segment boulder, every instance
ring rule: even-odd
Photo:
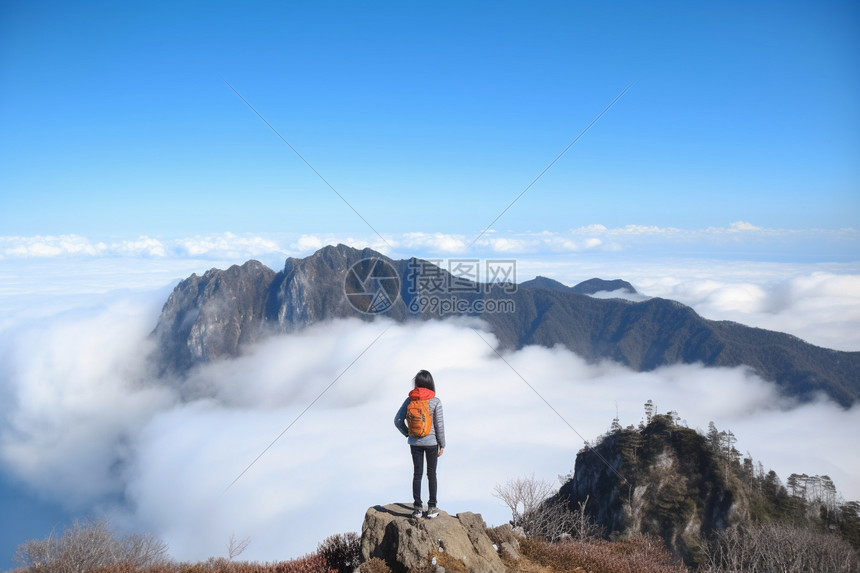
[[[513,561],[520,561],[521,557],[517,546],[509,542],[503,542],[500,548],[500,552],[507,558]]]
[[[490,529],[488,533],[496,546],[501,557],[509,562],[517,562],[521,560],[521,556],[519,552],[520,544],[520,539],[526,538],[520,526],[514,530],[509,523]]]
[[[465,512],[452,516],[441,510],[438,517],[431,519],[411,517],[412,506],[408,503],[396,503],[383,506],[378,505],[368,509],[362,526],[361,543],[361,561],[365,562],[375,557],[385,561],[393,573],[402,573],[428,566],[433,556],[440,562],[453,560],[460,562],[469,571],[475,573],[506,573],[505,568],[488,535],[486,526],[480,514]]]

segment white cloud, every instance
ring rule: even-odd
[[[520,234],[513,237],[507,237],[489,234],[476,242],[477,246],[485,248],[490,254],[519,255],[533,255],[539,253],[551,253],[556,254],[573,253],[590,250],[596,250],[603,246],[603,240],[595,237],[582,237],[544,231],[539,233]]]
[[[632,283],[642,295],[676,300],[691,307],[706,318],[714,320],[730,320],[752,326],[789,333],[813,344],[838,350],[860,351],[860,263],[784,263],[702,259],[618,258],[585,259],[581,258],[565,260],[536,256],[517,259],[517,280],[524,281],[538,275],[549,276],[570,286],[594,277],[609,279],[620,278]]]
[[[338,233],[298,234],[249,234],[219,233],[203,236],[171,238],[155,238],[144,236],[135,239],[99,241],[77,235],[22,237],[0,237],[0,259],[123,257],[150,258],[184,258],[213,260],[234,259],[239,262],[252,258],[269,260],[291,256],[304,256],[325,245],[343,243],[359,248],[369,247],[392,256],[427,257],[457,254],[481,256],[496,253],[511,255],[536,255],[592,251],[606,253],[618,252],[675,255],[679,248],[706,256],[709,252],[732,253],[741,257],[818,257],[817,261],[855,257],[860,241],[860,232],[854,229],[774,229],[757,226],[747,221],[736,221],[725,227],[711,227],[703,229],[685,229],[633,224],[610,228],[598,223],[564,231],[505,232],[488,230],[473,246],[470,235],[435,232],[414,232],[386,235],[385,241],[373,233],[355,236]]]
[[[318,236],[310,235],[302,235],[294,245],[294,249],[300,252],[315,251],[321,248],[325,244]]]
[[[274,253],[285,253],[284,249],[274,240],[259,236],[239,236],[232,233],[224,233],[213,235],[188,238],[176,240],[176,248],[180,256],[184,254],[194,258],[206,257],[223,258],[251,258]]]
[[[611,299],[615,298],[632,301],[633,302],[641,302],[649,299],[649,297],[640,293],[632,293],[625,289],[619,289],[614,291],[599,291],[589,295],[594,298],[603,299]]]
[[[150,346],[146,336],[152,327],[151,303],[125,300],[112,303],[98,311],[70,312],[17,329],[1,332],[0,351],[3,356],[2,380],[4,399],[1,406],[0,458],[20,480],[69,507],[77,509],[121,491],[124,486],[120,464],[129,461],[129,453],[122,442],[138,431],[153,412],[162,408],[172,400],[171,393],[142,380],[144,358]]]
[[[860,349],[860,274],[843,275],[820,271],[770,282],[754,283],[746,280],[682,279],[651,286],[647,293],[677,300],[688,305],[707,318],[718,320],[731,320],[753,326],[790,333],[814,344],[834,349],[855,351]]]
[[[660,235],[677,233],[681,230],[674,228],[663,228],[656,226],[634,225],[630,224],[620,228],[609,229],[608,233],[615,235]]]
[[[95,241],[89,238],[75,235],[20,237],[16,236],[0,236],[0,259],[76,258],[81,259],[101,257],[162,258],[219,259],[229,258],[243,260],[266,255],[277,254],[282,257],[287,252],[281,245],[278,239],[256,235],[240,235],[225,233],[166,240],[143,236],[137,238],[111,241]]]
[[[490,237],[486,241],[482,241],[482,244],[488,244],[494,252],[501,253],[521,253],[534,251],[536,243],[536,241],[530,241],[521,239],[503,238]]]
[[[593,224],[576,229],[571,232],[589,235],[605,233],[608,230],[607,227],[601,224]]]
[[[567,252],[574,253],[592,250],[608,254],[622,252],[638,256],[676,256],[679,249],[706,257],[715,252],[723,256],[732,255],[738,258],[805,258],[816,257],[820,260],[842,260],[854,258],[860,243],[860,232],[854,229],[774,229],[762,227],[743,221],[737,221],[725,227],[711,227],[703,229],[687,229],[633,224],[610,228],[598,223],[561,232],[557,231],[490,233],[477,242],[475,248],[480,254],[497,252],[530,256]]]
[[[120,256],[161,258],[168,256],[168,247],[160,240],[144,236],[142,236],[135,240],[121,241],[113,245],[111,250]]]
[[[239,359],[201,367],[188,382],[188,401],[180,403],[172,389],[147,381],[141,358],[171,281],[216,265],[221,268],[243,261],[171,258],[172,246],[163,242],[169,256],[67,259],[57,258],[6,259],[0,267],[0,466],[41,494],[76,507],[89,507],[122,494],[131,505],[111,508],[120,522],[165,536],[177,557],[197,559],[223,553],[229,534],[252,537],[249,559],[283,559],[308,551],[328,534],[359,529],[364,510],[372,504],[408,499],[409,459],[390,421],[414,371],[425,366],[435,374],[448,415],[450,446],[439,468],[444,508],[478,511],[492,524],[506,520],[505,508],[491,494],[494,484],[525,473],[548,479],[569,472],[582,441],[462,322],[432,322],[413,327],[393,326],[226,494],[223,489],[385,328],[381,323],[338,322],[264,342]],[[739,447],[785,478],[792,472],[829,474],[848,499],[860,499],[859,462],[846,453],[860,448],[858,407],[845,411],[826,401],[797,406],[783,403],[766,384],[742,369],[716,370],[680,365],[648,373],[634,373],[613,364],[590,365],[561,349],[527,348],[505,357],[587,440],[605,432],[618,404],[623,425],[639,423],[644,400],[653,399],[661,410],[675,409],[694,426],[705,427],[710,420],[738,435]],[[519,281],[541,274],[573,284],[592,277],[629,279],[644,295],[678,299],[705,316],[787,331],[823,346],[860,350],[860,268],[855,264],[752,263],[739,261],[631,259],[542,254],[548,242],[565,240],[552,233],[538,233],[527,239],[542,244],[536,255],[517,258]],[[484,402],[521,431],[504,442],[486,434]],[[159,249],[159,241],[143,239],[128,252]],[[307,235],[302,245],[313,250],[317,240]]]
[[[144,379],[141,346],[158,313],[149,299],[85,309],[3,333],[3,373],[2,466],[43,494],[79,507],[122,494],[130,504],[106,510],[119,516],[116,521],[163,536],[177,559],[200,559],[223,554],[230,534],[251,538],[248,559],[273,560],[298,556],[332,533],[359,530],[365,509],[374,504],[409,500],[411,465],[404,442],[391,422],[416,370],[427,367],[434,374],[445,409],[449,446],[440,463],[440,504],[451,511],[479,511],[490,524],[507,520],[506,508],[491,495],[495,484],[526,473],[550,480],[571,470],[582,440],[567,424],[589,441],[607,430],[617,408],[624,426],[640,422],[644,400],[653,399],[661,411],[675,409],[694,426],[706,427],[709,420],[736,433],[739,447],[785,478],[791,472],[828,473],[849,499],[860,497],[860,461],[847,454],[860,446],[860,416],[860,407],[845,411],[826,401],[796,407],[777,397],[773,388],[742,369],[707,369],[694,365],[681,365],[639,374],[612,363],[590,365],[566,350],[529,347],[505,356],[513,372],[464,321],[434,321],[412,326],[345,321],[317,325],[299,334],[272,338],[248,350],[241,358],[200,367],[187,383],[185,402],[177,401],[173,391]],[[228,485],[341,373],[337,382],[227,491]],[[553,406],[564,422],[519,378],[520,374]],[[491,430],[500,424],[519,429],[513,434]],[[844,294],[851,284],[825,288]],[[494,345],[494,336],[483,331],[480,335]]]
[[[752,235],[755,234],[760,234],[777,235],[790,233],[792,231],[781,229],[768,229],[757,226],[745,221],[737,221],[732,223],[727,227],[709,227],[703,231],[699,232],[703,234],[716,235],[736,234],[743,233]]]
[[[315,543],[331,533],[358,529],[365,509],[374,504],[408,500],[411,468],[406,450],[392,423],[393,414],[409,387],[409,378],[421,367],[433,371],[445,409],[449,446],[440,463],[441,502],[452,511],[479,510],[491,524],[507,520],[506,509],[490,495],[495,484],[530,472],[547,479],[569,472],[583,442],[566,424],[589,440],[606,431],[617,406],[624,424],[638,424],[645,399],[653,399],[662,410],[673,409],[703,428],[712,420],[721,428],[735,430],[741,447],[786,478],[791,471],[815,472],[819,463],[845,492],[860,492],[853,477],[860,463],[846,459],[843,451],[860,445],[860,438],[848,438],[851,444],[832,442],[832,449],[820,445],[849,427],[860,425],[860,412],[856,409],[832,419],[831,415],[843,411],[827,402],[793,409],[776,395],[773,388],[742,369],[706,369],[692,365],[670,367],[649,373],[635,373],[614,364],[589,365],[566,350],[528,347],[505,358],[560,414],[564,422],[471,329],[460,324],[432,322],[412,327],[394,325],[226,494],[222,490],[388,325],[349,322],[321,325],[301,335],[272,339],[233,363],[206,366],[194,378],[205,381],[213,401],[202,400],[179,406],[157,417],[141,436],[139,469],[129,491],[147,525],[171,532],[168,541],[181,556],[204,557],[219,549],[232,530],[256,540],[258,558],[274,558],[267,544],[298,554],[313,549]],[[797,420],[816,421],[817,444],[799,452],[792,438],[774,441],[776,431],[791,436]],[[487,430],[500,422],[520,430],[510,436]],[[771,425],[764,443],[755,429],[760,419]]]
[[[743,221],[738,221],[731,224],[728,231],[736,232],[761,231],[762,227],[758,227],[750,223]]]
[[[370,248],[384,254],[390,253],[398,244],[395,239],[389,237],[386,242],[377,235],[360,236],[344,235],[329,233],[321,233],[319,234],[304,234],[295,239],[285,236],[282,241],[289,244],[289,256],[298,257],[308,256],[327,245],[345,244],[357,249]]]
[[[411,250],[420,249],[418,250],[428,249],[438,253],[461,253],[465,251],[467,245],[464,241],[462,236],[440,233],[433,233],[414,232],[410,233],[406,233],[397,241],[397,245]]]
[[[48,258],[60,256],[96,256],[104,254],[107,249],[105,243],[93,243],[87,238],[72,234],[73,235],[23,237],[15,236],[0,237],[0,258]]]

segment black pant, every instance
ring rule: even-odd
[[[422,478],[425,455],[427,459],[427,473],[429,489],[429,496],[428,505],[431,507],[436,507],[437,501],[437,481],[436,472],[438,457],[438,446],[410,446],[414,469],[413,480],[413,496],[415,506],[422,505],[421,492]]]

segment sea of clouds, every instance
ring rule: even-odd
[[[312,551],[327,535],[358,530],[368,506],[410,499],[411,464],[406,444],[391,422],[418,368],[432,371],[445,409],[448,446],[439,464],[440,505],[449,512],[478,511],[493,525],[510,518],[506,506],[492,495],[495,485],[526,474],[551,481],[570,472],[583,442],[606,432],[617,412],[623,425],[639,424],[648,398],[663,412],[675,409],[690,427],[705,429],[710,421],[738,436],[737,447],[786,479],[791,472],[829,475],[847,499],[860,499],[860,406],[845,410],[824,398],[808,404],[791,403],[746,369],[708,369],[695,365],[677,365],[639,374],[612,363],[588,364],[567,350],[530,347],[498,357],[493,349],[495,338],[479,321],[452,320],[405,326],[383,319],[370,323],[348,320],[314,326],[298,334],[274,337],[248,349],[240,358],[199,367],[186,382],[155,378],[147,368],[148,337],[175,279],[228,261],[101,259],[82,266],[51,261],[4,264],[3,321],[0,325],[0,470],[9,479],[79,515],[108,515],[117,527],[162,536],[177,560],[225,556],[230,535],[252,540],[242,559],[281,560]],[[518,261],[519,281],[541,273],[571,284],[595,276],[628,279],[646,296],[665,296],[690,304],[702,315],[787,331],[825,346],[860,351],[860,272],[849,265],[670,261],[631,263],[530,258]]]

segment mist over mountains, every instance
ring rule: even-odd
[[[479,318],[498,340],[499,350],[517,350],[533,344],[549,348],[559,344],[593,364],[607,359],[642,373],[673,364],[700,364],[712,367],[748,367],[754,374],[777,385],[783,395],[808,401],[821,392],[847,408],[860,398],[860,352],[844,352],[814,346],[790,335],[725,321],[705,320],[689,307],[671,300],[636,296],[635,287],[623,280],[590,279],[571,288],[544,276],[516,285],[509,281],[479,282],[419,259],[393,260],[372,250],[339,245],[324,247],[308,258],[289,258],[279,273],[256,261],[181,280],[166,302],[152,336],[157,346],[152,358],[160,374],[184,375],[196,365],[241,355],[242,349],[275,333],[296,332],[311,325],[335,319],[352,318],[368,321],[382,315],[402,323],[452,317]],[[344,288],[363,289],[361,284],[350,285],[351,269],[359,269],[383,296],[388,281],[388,305],[383,312],[359,312],[345,294]],[[625,298],[589,296],[614,291]],[[382,262],[374,268],[366,267],[370,262]]]
[[[492,494],[495,484],[529,473],[550,480],[571,470],[582,441],[604,433],[616,414],[624,425],[638,422],[645,399],[683,413],[693,428],[712,421],[737,433],[740,451],[748,451],[784,478],[793,472],[830,475],[851,500],[857,497],[859,407],[844,408],[823,394],[803,403],[741,366],[729,368],[677,363],[639,372],[617,361],[581,357],[563,344],[516,346],[520,336],[541,334],[556,311],[552,305],[540,316],[527,306],[537,300],[624,309],[648,306],[648,298],[619,283],[580,280],[592,276],[624,276],[645,292],[683,300],[711,318],[749,316],[727,312],[716,295],[703,302],[706,293],[733,293],[738,266],[716,272],[673,273],[658,265],[645,274],[632,262],[617,274],[613,262],[586,272],[587,260],[517,261],[520,276],[550,275],[594,294],[573,294],[570,287],[545,277],[519,283],[515,292],[505,283],[451,296],[474,302],[513,302],[520,307],[458,313],[409,306],[432,294],[434,281],[455,279],[430,261],[390,261],[401,284],[393,305],[382,313],[357,312],[344,294],[349,261],[377,253],[330,247],[311,257],[290,259],[282,274],[255,262],[232,267],[232,261],[193,262],[166,276],[159,261],[49,262],[25,266],[9,285],[25,285],[0,334],[0,462],[5,480],[62,509],[65,516],[106,515],[122,530],[153,532],[167,541],[176,559],[202,559],[221,554],[231,533],[253,539],[248,558],[267,561],[302,555],[331,533],[356,530],[368,505],[408,498],[412,469],[405,443],[390,422],[418,368],[431,369],[450,417],[450,444],[439,470],[445,510],[481,512],[488,523],[503,524],[511,515]],[[755,266],[759,297],[777,293],[783,304],[772,325],[801,321],[851,340],[857,277],[818,273],[823,267],[786,268],[771,282],[768,267]],[[20,515],[11,515],[4,530],[6,556],[28,535],[47,536],[61,517],[43,520],[43,531],[24,532]],[[500,449],[498,437],[487,431],[488,415],[519,429]],[[101,280],[96,291],[80,290],[84,276],[114,274],[116,281]],[[225,489],[289,425],[291,429],[225,493]],[[31,283],[48,292],[75,292],[69,300],[28,294]],[[150,281],[137,291],[111,290],[104,284],[126,286],[134,276]],[[582,328],[572,313],[559,327]],[[152,361],[176,353],[187,362]],[[175,327],[175,348],[161,344]],[[313,279],[327,275],[326,295]],[[509,328],[507,342],[491,328]],[[536,334],[523,329],[524,320],[533,320]],[[475,288],[467,280],[450,287]],[[213,265],[226,270],[199,273]],[[325,319],[336,311],[346,318]],[[535,392],[552,404],[557,416]]]

